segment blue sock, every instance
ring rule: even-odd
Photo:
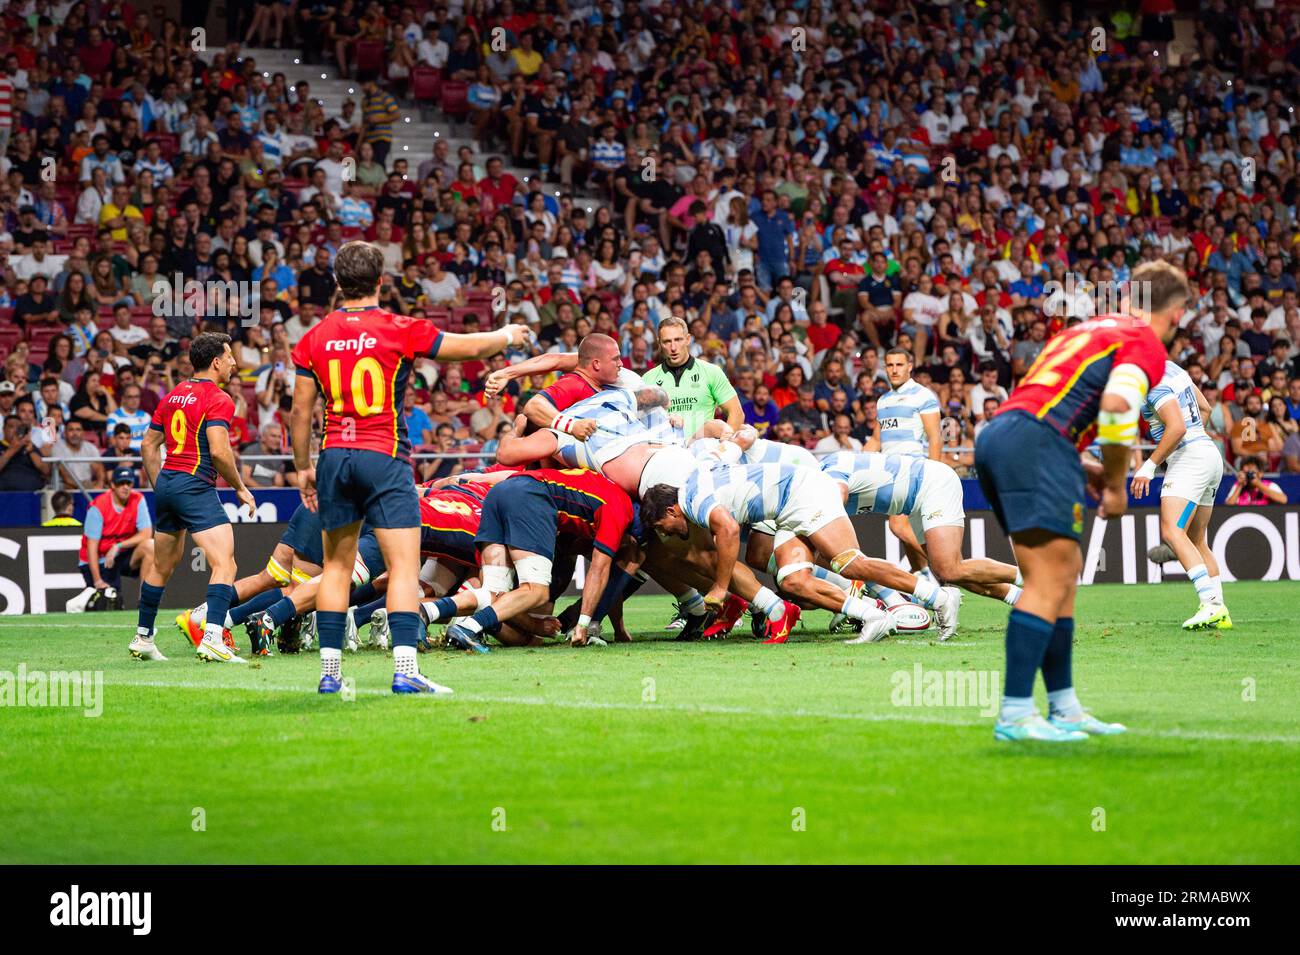
[[[375,599],[377,592],[373,583],[367,583],[355,588],[351,591],[350,602],[351,606],[357,607],[370,602]]]
[[[210,583],[207,588],[205,597],[207,608],[207,613],[205,633],[211,633],[219,637],[221,631],[225,629],[225,620],[228,611],[236,596],[234,585]]]
[[[496,612],[494,608],[489,606],[473,614],[471,619],[475,620],[484,631],[488,631],[498,626],[499,620]]]
[[[381,595],[364,604],[357,607],[354,616],[359,624],[369,621],[375,610],[384,608],[386,604],[386,595]]]
[[[290,597],[282,597],[269,608],[268,612],[277,628],[282,627],[293,619],[299,613]]]
[[[436,599],[433,603],[437,616],[436,620],[430,622],[438,622],[447,620],[457,615],[457,610],[454,598],[449,596]]]
[[[138,628],[149,634],[153,631],[157,613],[165,588],[152,585],[142,582],[140,590],[140,595],[138,611]]]
[[[229,612],[233,627],[242,624],[251,617],[268,609],[281,599],[282,593],[277,589],[272,589],[255,596],[246,602],[232,608]]]
[[[423,627],[418,612],[403,611],[389,613],[388,618],[391,636],[391,643],[394,648],[401,647],[416,647],[422,633]]]
[[[1050,693],[1072,687],[1072,647],[1074,632],[1074,620],[1071,616],[1057,619],[1041,665],[1045,686]]]
[[[616,565],[611,568],[609,578],[595,609],[592,615],[593,622],[600,622],[608,613],[611,607],[616,606],[624,597],[625,589],[636,579]]]
[[[343,645],[346,629],[346,612],[323,611],[317,610],[317,625],[319,641],[319,645],[322,650],[329,649],[341,652]]]
[[[1005,639],[1006,654],[1005,695],[1014,698],[1032,697],[1034,682],[1053,634],[1053,625],[1043,618],[1013,608],[1009,616]]]

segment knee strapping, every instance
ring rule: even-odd
[[[520,584],[536,584],[546,586],[550,586],[552,575],[552,561],[539,555],[530,555],[515,561],[515,570]]]
[[[314,579],[313,575],[306,572],[295,567],[292,572],[292,580],[299,584],[307,583]]]
[[[514,589],[515,572],[511,568],[485,564],[482,568],[482,578],[485,589],[493,593],[505,593]]]
[[[812,570],[815,565],[810,562],[795,562],[779,568],[775,576],[776,581],[779,587],[783,583],[786,578],[795,573],[807,570]]]
[[[837,573],[841,573],[855,560],[859,558],[866,559],[866,555],[862,553],[859,549],[854,548],[840,553],[833,558],[830,563],[831,570]]]
[[[287,586],[291,579],[290,572],[283,567],[273,556],[267,562],[265,569],[277,585],[281,587]]]

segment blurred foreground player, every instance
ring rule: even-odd
[[[413,360],[420,355],[452,362],[488,357],[523,342],[529,334],[525,326],[515,324],[494,332],[444,335],[432,322],[389,313],[377,305],[383,270],[383,252],[372,244],[357,241],[343,245],[336,256],[334,270],[343,304],[305,334],[292,353],[298,376],[294,391],[291,429],[297,478],[305,507],[319,511],[324,535],[324,560],[317,609],[322,675],[318,692],[335,693],[341,689],[341,662],[351,581],[362,520],[374,529],[388,573],[387,606],[396,672],[391,687],[394,693],[446,693],[450,691],[420,675],[415,651],[422,628],[418,611],[421,523],[417,492],[412,480],[411,448],[401,407]],[[311,418],[318,394],[325,400],[325,434],[317,468],[310,461]]]
[[[144,472],[155,491],[154,561],[142,578],[137,633],[129,648],[137,659],[165,659],[155,644],[155,618],[168,580],[185,552],[185,536],[188,531],[202,551],[211,573],[205,599],[210,613],[195,654],[205,662],[243,662],[225,642],[222,623],[235,593],[233,585],[236,575],[233,530],[215,487],[218,473],[235,491],[241,504],[255,510],[255,500],[241,479],[227,429],[234,414],[234,402],[224,390],[236,368],[228,334],[204,333],[193,339],[189,354],[195,375],[179,385],[160,401],[141,447]]]
[[[1100,516],[1109,519],[1121,516],[1127,507],[1126,478],[1131,449],[1138,439],[1138,417],[1147,393],[1164,375],[1166,356],[1162,342],[1177,328],[1190,295],[1185,273],[1159,261],[1135,268],[1122,314],[1100,316],[1063,331],[1051,340],[1006,402],[976,440],[975,456],[980,484],[1004,530],[1011,536],[1016,559],[1024,578],[1023,592],[1010,615],[1006,633],[1005,693],[994,739],[1065,742],[1124,732],[1125,726],[1096,719],[1082,707],[1075,693],[1071,669],[1075,594],[1082,563],[1080,546],[1084,517],[1085,475],[1077,448],[1090,442],[1094,429],[1102,451]],[[1048,691],[1049,719],[1044,719],[1034,708],[1033,685],[1040,668]],[[1139,289],[1144,311],[1130,296]]]

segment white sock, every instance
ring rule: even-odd
[[[1004,603],[1014,607],[1023,592],[1022,588],[1014,584],[1009,586],[1008,593],[1002,599]]]
[[[915,576],[926,579],[932,582],[937,582],[929,566],[928,566],[915,573]]]
[[[341,665],[342,649],[321,647],[320,651],[321,671],[323,676],[339,677],[341,673]]]
[[[1202,604],[1214,603],[1217,593],[1212,584],[1205,564],[1199,564],[1187,570],[1188,577],[1194,586]]]
[[[913,596],[917,602],[928,609],[933,609],[940,599],[942,592],[940,586],[930,577],[916,574],[916,585],[914,589]]]
[[[814,566],[812,572],[814,576],[827,582],[847,593],[852,589],[852,581],[833,571],[819,566]]]
[[[461,624],[472,633],[481,633],[483,628],[481,624],[471,616],[467,616],[462,620]]]
[[[221,644],[224,642],[223,627],[212,623],[206,623],[204,629],[204,638],[216,644]]]
[[[232,617],[228,611],[225,616],[224,623],[224,629],[231,629],[235,626]]]
[[[763,612],[769,621],[778,622],[784,615],[784,601],[774,592],[770,588],[762,587],[751,602],[751,606]]]
[[[906,596],[893,589],[866,583],[863,591],[865,595],[872,597],[881,601],[889,608],[902,605],[910,602]]]
[[[1214,590],[1214,602],[1219,605],[1224,605],[1222,578],[1218,575],[1208,577],[1210,583]]]
[[[204,626],[206,622],[207,606],[205,601],[191,611],[191,620],[199,626]]]
[[[1024,582],[1023,575],[1019,568],[1017,568],[1016,575],[1014,582],[1016,586],[1023,588]]]
[[[678,601],[683,612],[690,616],[700,616],[706,614],[706,608],[703,598],[696,590],[692,589],[687,594],[678,597]]]
[[[156,629],[139,627],[138,625],[137,630],[137,637],[144,640],[151,641],[153,640],[156,633]]]
[[[1035,712],[1033,697],[1017,698],[1003,696],[1000,717],[1003,722],[1011,723],[1030,716]]]
[[[411,676],[418,674],[417,648],[410,646],[398,646],[393,649],[393,654],[396,673]]]
[[[1048,693],[1049,711],[1051,715],[1068,718],[1080,715],[1083,711],[1073,686],[1064,689]]]
[[[855,620],[864,621],[877,619],[881,612],[874,602],[859,597],[847,596],[840,611]]]

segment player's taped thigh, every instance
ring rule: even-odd
[[[529,584],[536,584],[549,587],[552,579],[552,560],[539,555],[529,555],[514,561],[515,571],[520,585]]]
[[[492,593],[505,593],[514,589],[516,572],[508,567],[493,565],[483,565],[481,577],[484,587]]]
[[[291,572],[285,568],[272,556],[266,563],[265,570],[278,587],[283,587],[288,586],[291,580]]]
[[[436,579],[439,565],[437,558],[428,558],[422,566],[419,575],[419,579],[422,584],[433,585]]]
[[[830,562],[830,569],[836,573],[841,573],[852,563],[859,558],[866,560],[866,556],[860,549],[854,548],[842,552],[834,557]]]
[[[779,588],[786,578],[793,574],[807,570],[811,572],[815,567],[814,563],[807,561],[798,561],[786,565],[779,568],[775,575],[776,582]]]

